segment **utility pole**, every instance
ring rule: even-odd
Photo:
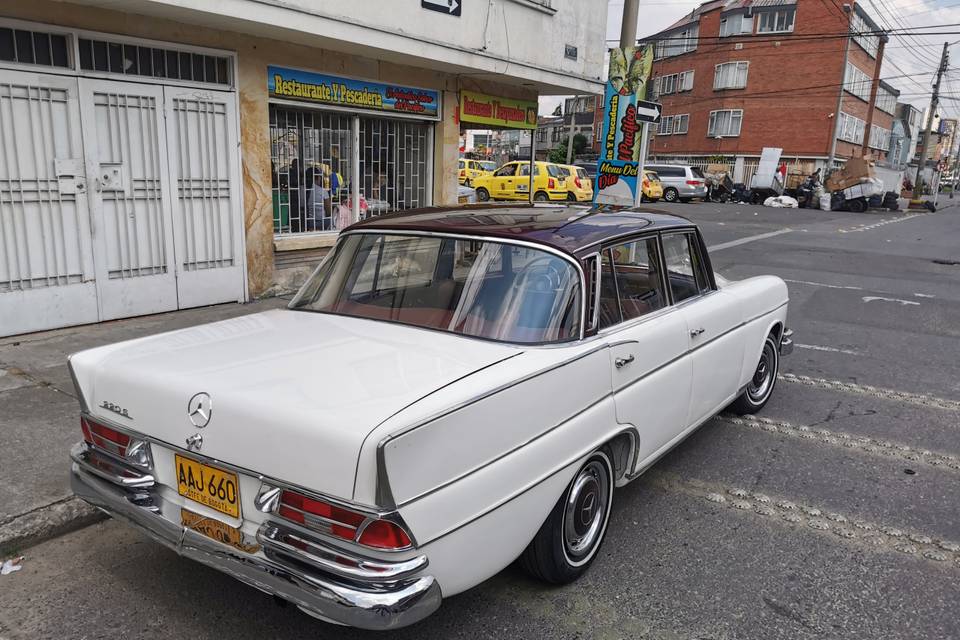
[[[847,36],[845,39],[844,58],[843,67],[841,71],[841,79],[840,88],[838,95],[837,106],[834,113],[834,124],[830,144],[830,150],[825,175],[833,170],[833,166],[836,154],[837,140],[840,130],[841,115],[843,98],[846,82],[846,71],[849,58],[850,43],[852,38],[850,36],[850,24],[852,17],[852,10],[850,5],[846,3],[843,6],[843,11],[847,13],[847,26],[846,24]]]
[[[888,35],[882,34],[880,38],[873,79],[868,107],[868,114],[864,132],[864,136],[862,144],[862,155],[867,155],[870,149],[869,144],[876,105],[875,104],[880,82],[881,68],[886,44],[889,39]]]
[[[957,144],[957,153],[953,164],[951,186],[950,199],[954,199],[954,192],[956,191],[958,183],[958,176],[960,176],[960,143],[957,139],[960,132],[960,121],[954,124],[953,137],[953,142]]]
[[[568,131],[568,138],[566,160],[566,164],[572,164],[573,154],[573,142],[575,127],[576,105],[579,97],[578,95],[574,95],[571,102],[573,105],[569,112],[570,120]]]
[[[948,49],[949,43],[945,42],[944,45],[935,83],[934,83],[930,106],[925,128],[923,134],[923,140],[914,185],[914,193],[913,202],[918,202],[920,199],[917,192],[920,188],[921,183],[922,171],[926,163],[926,158],[929,144],[930,132],[934,115],[938,107],[940,89],[942,77],[946,70],[948,61]]]
[[[625,0],[622,20],[620,40],[620,48],[626,48],[636,45],[639,4],[639,0]]]

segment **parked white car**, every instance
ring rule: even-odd
[[[569,583],[588,569],[604,538],[615,488],[628,483],[728,404],[740,412],[756,412],[767,402],[776,384],[780,356],[793,346],[786,328],[787,288],[779,278],[767,276],[727,283],[714,275],[699,231],[686,219],[631,210],[593,210],[570,204],[421,211],[365,221],[343,231],[334,249],[287,308],[83,351],[69,359],[82,407],[83,441],[71,450],[74,493],[185,556],[210,565],[325,620],[376,630],[412,624],[438,609],[442,598],[471,588],[518,559],[533,575],[551,583]]]

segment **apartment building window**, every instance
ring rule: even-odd
[[[841,120],[837,138],[849,142],[856,144],[862,143],[865,129],[865,121],[845,113],[841,112]]]
[[[743,112],[742,110],[719,110],[710,112],[708,126],[708,137],[716,137],[739,136],[741,131]]]
[[[896,110],[897,96],[888,90],[882,87],[879,87],[876,103],[877,108],[889,114],[894,115]]]
[[[873,149],[885,150],[889,149],[891,132],[876,125],[871,126],[869,145]]]
[[[688,132],[689,114],[673,115],[673,134],[678,135],[685,134]]]
[[[654,88],[656,95],[668,95],[677,92],[691,91],[693,87],[694,72],[691,70],[673,74],[665,75],[655,79]]]
[[[721,18],[720,25],[720,37],[725,37],[746,34],[751,34],[753,30],[753,17],[742,14],[733,14]]]
[[[877,30],[869,25],[861,15],[855,12],[851,20],[850,28],[854,41],[862,47],[870,56],[875,58],[878,52],[879,42],[879,36],[871,33]]]
[[[674,93],[676,89],[676,84],[677,74],[669,74],[671,75],[661,76],[659,84],[659,89],[658,93],[661,95],[666,95]]]
[[[846,68],[844,89],[850,93],[865,101],[869,101],[872,83],[872,78],[853,64],[848,62]]]
[[[759,21],[757,33],[775,33],[792,32],[794,28],[795,14],[795,8],[765,12],[759,14]]]
[[[662,116],[658,125],[657,135],[672,135],[673,131],[673,116]]]
[[[699,30],[699,25],[692,25],[681,31],[674,32],[665,36],[666,40],[660,40],[655,43],[655,59],[660,59],[679,55],[696,50]]]
[[[714,90],[746,88],[748,71],[749,62],[730,62],[716,65],[715,69]]]
[[[537,142],[541,142],[545,143],[547,141],[548,133],[546,128],[540,128],[536,130],[536,138]]]
[[[694,70],[678,73],[677,86],[677,92],[692,91],[694,78]]]

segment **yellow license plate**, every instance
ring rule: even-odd
[[[218,541],[250,554],[256,553],[260,548],[260,544],[248,542],[246,537],[241,530],[213,518],[206,517],[181,508],[181,522],[183,526],[214,540]]]
[[[458,196],[458,203],[460,204],[464,204],[469,202],[469,197],[467,196]]]
[[[198,503],[235,518],[240,518],[239,497],[239,486],[236,474],[210,466],[175,453],[175,462],[179,494]]]

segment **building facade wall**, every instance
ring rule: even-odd
[[[740,35],[718,40],[722,18],[728,16],[719,6],[699,15],[699,35],[702,40],[694,51],[654,61],[654,78],[690,71],[694,72],[693,90],[658,96],[665,116],[689,114],[687,133],[654,136],[649,151],[658,156],[675,154],[733,156],[758,156],[764,146],[781,147],[785,157],[825,158],[829,155],[834,133],[837,99],[844,76],[844,40],[839,38],[821,39],[818,34],[842,32],[847,26],[847,15],[833,3],[816,0],[797,0],[793,32],[779,38],[774,34]],[[743,110],[740,135],[717,139],[708,135],[710,112],[725,109]],[[748,62],[747,82],[744,88],[714,90],[715,66],[726,62]],[[856,42],[850,41],[850,60],[872,77],[875,61]],[[845,90],[842,111],[866,121],[867,103]],[[851,157],[860,151],[854,144],[837,140],[837,157]],[[892,116],[876,109],[873,123],[888,130],[892,128]],[[755,28],[761,11],[754,9]]]
[[[336,239],[334,234],[310,234],[299,237],[281,238],[274,235],[274,203],[272,191],[271,148],[269,119],[268,64],[342,76],[438,90],[442,96],[442,117],[433,127],[433,157],[432,200],[434,204],[455,204],[457,200],[457,168],[460,127],[457,116],[458,90],[463,89],[525,100],[536,100],[537,92],[528,87],[460,76],[396,62],[226,30],[209,28],[186,22],[44,0],[6,6],[3,17],[39,23],[193,46],[207,47],[235,52],[237,65],[235,85],[239,101],[240,158],[248,297],[258,297],[294,287],[309,267],[294,260],[279,260],[282,255],[310,250],[310,267]],[[299,269],[276,271],[277,263],[299,265]]]

